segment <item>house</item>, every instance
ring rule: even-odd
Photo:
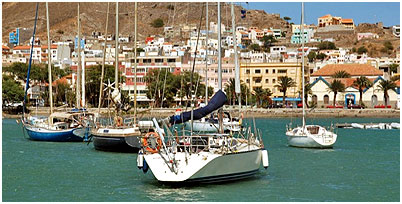
[[[395,25],[397,26],[393,26],[392,29],[393,35],[399,38],[400,36],[400,25]]]
[[[301,44],[302,42],[302,38],[303,38],[301,30],[296,29],[292,36],[291,37],[291,43],[294,44]],[[304,43],[306,43],[310,42],[311,38],[315,37],[314,36],[314,31],[311,29],[304,29],[304,34],[303,32],[304,38]]]
[[[363,39],[376,39],[380,37],[376,34],[372,33],[357,33],[357,40],[359,41]]]
[[[318,27],[323,28],[321,27],[326,27],[338,25],[342,25],[345,29],[350,30],[354,30],[355,26],[353,20],[354,19],[342,19],[342,17],[338,17],[332,16],[329,14],[326,15],[318,18]]]
[[[330,83],[335,79],[331,78],[324,79],[323,77],[320,77],[311,83],[312,94],[308,97],[308,101],[317,105],[317,107],[326,107],[333,104],[334,97],[334,93],[329,90]],[[366,107],[373,108],[378,105],[385,104],[384,97],[384,92],[378,88],[380,82],[384,80],[380,75],[376,78],[372,78],[368,79],[374,84],[370,87],[368,87],[363,90],[362,101]],[[359,104],[360,98],[360,93],[358,87],[354,86],[353,84],[356,78],[345,78],[341,79],[337,79],[341,81],[345,86],[345,92],[337,93],[336,104],[344,106],[345,108],[349,105],[354,104]],[[394,90],[389,90],[388,93],[389,96],[388,103],[392,108],[398,107],[399,91],[399,83],[397,83],[398,88]]]

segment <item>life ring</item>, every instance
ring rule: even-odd
[[[158,153],[162,145],[162,141],[158,134],[159,133],[153,132],[149,132],[143,137],[142,142],[144,148],[145,146],[145,151],[152,153]],[[148,143],[148,138],[155,138],[157,141],[157,146],[154,148],[150,147]]]

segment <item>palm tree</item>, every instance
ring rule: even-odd
[[[295,87],[296,86],[296,82],[290,77],[286,76],[282,76],[278,78],[278,81],[279,85],[276,85],[274,86],[280,89],[280,92],[283,92],[283,107],[287,107],[285,105],[285,101],[287,89],[291,87]]]
[[[386,107],[388,104],[388,90],[392,90],[396,88],[396,85],[394,81],[388,80],[382,80],[377,87],[384,92],[384,102]]]
[[[306,107],[309,108],[308,101],[308,95],[311,95],[312,94],[311,85],[310,83],[306,83],[304,89],[304,95]]]
[[[235,80],[234,78],[230,78],[226,84],[225,85],[225,89],[224,89],[230,101],[229,103],[233,105],[233,102],[234,104],[236,99],[235,86]]]
[[[255,87],[254,89],[257,105],[257,107],[261,107],[264,103],[266,101],[268,101],[270,95],[271,97],[272,93],[269,88],[264,89],[261,87]]]
[[[336,71],[332,76],[332,78],[350,78],[351,76],[349,73],[344,70],[339,70],[341,71]]]
[[[353,85],[358,87],[360,95],[360,97],[359,104],[362,105],[363,89],[372,86],[372,82],[366,77],[364,76],[360,76],[360,77],[356,79],[353,83]]]
[[[333,106],[335,106],[337,93],[340,92],[346,91],[345,90],[345,86],[340,80],[336,80],[336,79],[332,81],[329,85],[329,90],[335,93],[334,94]]]

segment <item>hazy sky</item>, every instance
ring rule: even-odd
[[[307,2],[304,4],[305,10],[305,22],[309,24],[313,23],[317,26],[317,18],[329,14],[333,16],[339,16],[343,18],[352,18],[356,25],[362,23],[370,23],[383,22],[385,26],[400,25],[400,2],[325,2]],[[249,2],[248,5],[244,2],[242,3],[238,2],[235,4],[242,5],[244,8],[264,10],[268,13],[279,13],[282,17],[287,16],[293,19],[289,21],[300,25],[301,11],[301,2]]]

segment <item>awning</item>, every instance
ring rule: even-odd
[[[285,101],[301,101],[301,98],[285,98]],[[273,101],[283,101],[283,98],[281,97],[277,97],[279,98],[272,98]]]

